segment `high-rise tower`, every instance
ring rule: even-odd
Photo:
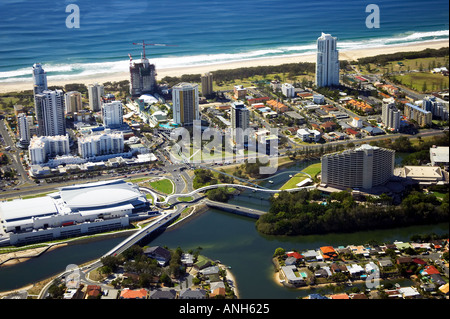
[[[321,37],[318,38],[317,43],[317,50],[316,73],[316,87],[322,87],[335,86],[339,85],[339,53],[336,47],[336,37],[333,37],[329,34],[322,33]]]
[[[193,125],[193,120],[200,120],[199,107],[199,102],[198,85],[189,83],[179,83],[172,88],[173,115],[173,119],[175,123],[180,124],[184,126],[188,126]]]

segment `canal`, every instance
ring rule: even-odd
[[[327,245],[338,246],[364,244],[370,241],[385,242],[408,241],[413,234],[447,234],[449,229],[449,223],[433,225],[414,226],[384,230],[377,230],[351,233],[287,237],[265,236],[256,231],[254,219],[240,216],[216,210],[211,209],[204,213],[193,217],[187,222],[166,231],[146,244],[152,246],[157,245],[166,246],[174,249],[179,247],[185,251],[201,247],[201,254],[230,266],[235,277],[241,298],[248,299],[293,299],[308,295],[312,291],[290,289],[280,286],[274,279],[274,268],[271,261],[275,249],[281,247],[287,250],[299,250],[316,249],[321,246]],[[108,238],[81,244],[74,244],[48,252],[40,257],[15,265],[0,268],[0,291],[16,289],[52,276],[65,270],[66,266],[72,264],[81,264],[98,258],[119,243],[123,238]],[[247,191],[231,200],[232,203],[264,210],[269,208],[268,196]],[[284,175],[273,179],[271,183],[267,182],[266,186],[276,188],[281,187],[289,177]]]

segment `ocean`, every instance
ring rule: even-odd
[[[338,50],[361,49],[447,39],[449,35],[449,4],[447,0],[412,1],[400,0],[379,0],[375,1],[349,0],[336,1],[332,0],[315,1],[295,0],[243,0],[239,1],[221,0],[94,0],[0,0],[0,82],[16,82],[30,79],[32,64],[41,63],[47,72],[49,81],[80,76],[121,72],[127,72],[129,63],[129,54],[135,59],[141,57],[143,47],[132,43],[166,44],[171,46],[146,46],[146,56],[160,69],[215,64],[261,58],[310,54],[315,52],[315,42],[322,32],[338,37]],[[380,28],[370,28],[366,27],[366,18],[372,12],[366,12],[366,6],[373,3],[379,7]],[[79,9],[79,28],[68,28],[65,21],[72,12],[65,9],[74,3]]]

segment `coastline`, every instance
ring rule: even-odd
[[[160,80],[166,76],[180,76],[184,74],[201,74],[226,69],[233,69],[245,67],[268,66],[273,66],[290,63],[310,62],[314,63],[316,58],[316,54],[306,54],[304,55],[291,55],[287,56],[253,59],[225,63],[174,68],[159,69],[156,64],[157,74],[157,79]],[[348,50],[340,50],[339,55],[340,60],[351,60],[383,54],[387,54],[403,52],[420,51],[428,48],[433,49],[439,49],[443,47],[449,47],[448,39],[446,40],[428,41],[424,42],[408,44],[386,46],[369,48]],[[53,80],[49,77],[48,86],[63,86],[70,83],[78,83],[87,85],[93,83],[116,82],[125,80],[129,80],[129,72],[119,72],[121,73],[98,74],[86,76],[73,77],[63,80]],[[0,93],[17,92],[28,90],[32,90],[32,78],[28,79],[30,80],[13,82],[4,82],[0,83]],[[31,65],[30,67],[30,75],[31,73]]]

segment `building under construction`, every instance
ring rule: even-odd
[[[135,61],[130,58],[130,93],[132,97],[136,97],[145,94],[150,94],[155,93],[156,89],[156,70],[154,64],[150,64],[148,59],[144,56],[139,60]]]

